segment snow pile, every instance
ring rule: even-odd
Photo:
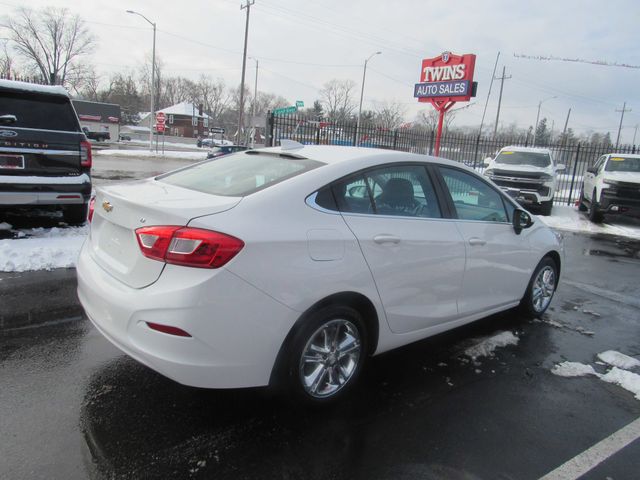
[[[173,151],[165,150],[164,154],[160,151],[156,152],[151,152],[147,150],[96,150],[93,155],[104,156],[129,157],[142,158],[172,158],[199,161],[206,160],[207,156],[207,151]]]
[[[640,400],[640,375],[627,370],[640,366],[640,361],[634,358],[616,351],[610,350],[598,354],[597,357],[613,367],[604,374],[597,373],[592,366],[576,362],[571,362],[567,361],[557,364],[551,369],[551,373],[563,377],[580,377],[589,375],[593,375],[605,382],[615,384],[634,394],[636,399]],[[603,365],[603,363],[597,361],[596,364]]]
[[[636,367],[640,367],[640,361],[634,358],[621,353],[616,351],[611,350],[604,352],[598,354],[597,357],[604,362],[612,366],[628,370],[632,369]]]
[[[55,268],[61,268],[74,267],[81,247],[88,233],[88,226],[63,228],[39,228],[24,230],[25,238],[0,240],[0,271],[9,272],[18,272],[38,270],[49,270]]]
[[[634,394],[636,399],[640,400],[640,375],[614,367],[604,375],[600,377],[603,381],[618,385]]]
[[[555,229],[576,232],[609,234],[636,238],[640,238],[640,220],[626,216],[612,216],[606,219],[605,222],[598,224],[592,223],[584,213],[578,211],[577,207],[562,205],[554,205],[550,216],[538,216],[537,218],[548,226]]]
[[[0,222],[0,230],[10,230],[13,228],[11,224],[4,222]]]
[[[473,345],[464,350],[464,354],[471,358],[474,362],[478,357],[488,357],[493,356],[494,351],[498,348],[518,344],[519,338],[509,331],[505,331],[491,336],[478,339]]]
[[[566,361],[559,364],[555,365],[551,371],[555,375],[563,377],[578,377],[590,375],[598,375],[591,365],[588,365],[577,362],[572,362]]]

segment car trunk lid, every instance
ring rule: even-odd
[[[89,241],[91,255],[100,266],[114,277],[133,288],[142,288],[156,281],[164,268],[165,262],[150,259],[142,255],[135,233],[136,229],[144,226],[163,225],[185,226],[195,217],[219,213],[231,209],[240,202],[241,197],[227,197],[208,194],[149,179],[143,181],[99,188],[96,193],[95,208]]]

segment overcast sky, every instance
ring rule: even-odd
[[[459,125],[479,125],[497,52],[501,52],[497,76],[505,65],[510,79],[505,81],[500,124],[516,122],[522,127],[534,124],[539,100],[545,100],[540,114],[562,130],[568,108],[572,108],[569,126],[579,133],[591,130],[610,132],[614,141],[624,100],[633,111],[625,114],[622,140],[631,142],[636,124],[640,123],[640,69],[516,58],[513,54],[542,55],[640,65],[638,23],[640,7],[639,0],[613,0],[608,2],[584,0],[539,0],[535,2],[464,0],[457,1],[403,0],[390,1],[362,0],[257,0],[251,11],[248,54],[259,59],[259,90],[272,92],[311,106],[324,82],[334,78],[354,80],[360,88],[364,59],[377,50],[384,52],[369,62],[363,109],[374,109],[386,100],[404,104],[407,120],[412,120],[420,109],[431,108],[413,98],[413,85],[419,81],[421,60],[447,51],[477,54],[475,81],[479,82],[478,95],[470,107],[459,112],[455,122]],[[245,15],[238,0],[145,1],[141,0],[29,0],[29,7],[50,6],[66,7],[82,16],[99,41],[92,60],[101,74],[137,67],[151,51],[151,28],[139,17],[124,13],[128,9],[139,11],[158,24],[157,51],[168,74],[197,78],[202,72],[225,80],[229,86],[240,82]],[[495,120],[499,82],[494,83],[485,124]],[[254,61],[247,61],[247,83],[252,89],[255,76]],[[0,9],[8,13],[22,1],[0,0]]]

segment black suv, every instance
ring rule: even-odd
[[[69,95],[63,87],[46,86],[0,79],[0,207],[48,207],[62,209],[64,221],[72,225],[82,224],[86,221],[91,189],[90,169],[92,161],[91,146],[81,128]]]

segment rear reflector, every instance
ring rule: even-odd
[[[192,337],[189,333],[177,327],[149,322],[145,322],[148,326],[150,328],[157,331],[168,334],[176,336],[185,337]]]
[[[88,221],[91,222],[94,214],[95,206],[95,197],[91,197],[90,202],[89,200],[88,217]]]
[[[136,235],[142,254],[147,257],[156,260],[178,265],[202,268],[219,268],[229,262],[245,246],[243,241],[227,234],[203,229],[175,226],[153,226],[136,229]]]
[[[81,141],[80,145],[80,149],[81,165],[83,167],[91,168],[92,164],[92,152],[91,143],[87,141]]]

